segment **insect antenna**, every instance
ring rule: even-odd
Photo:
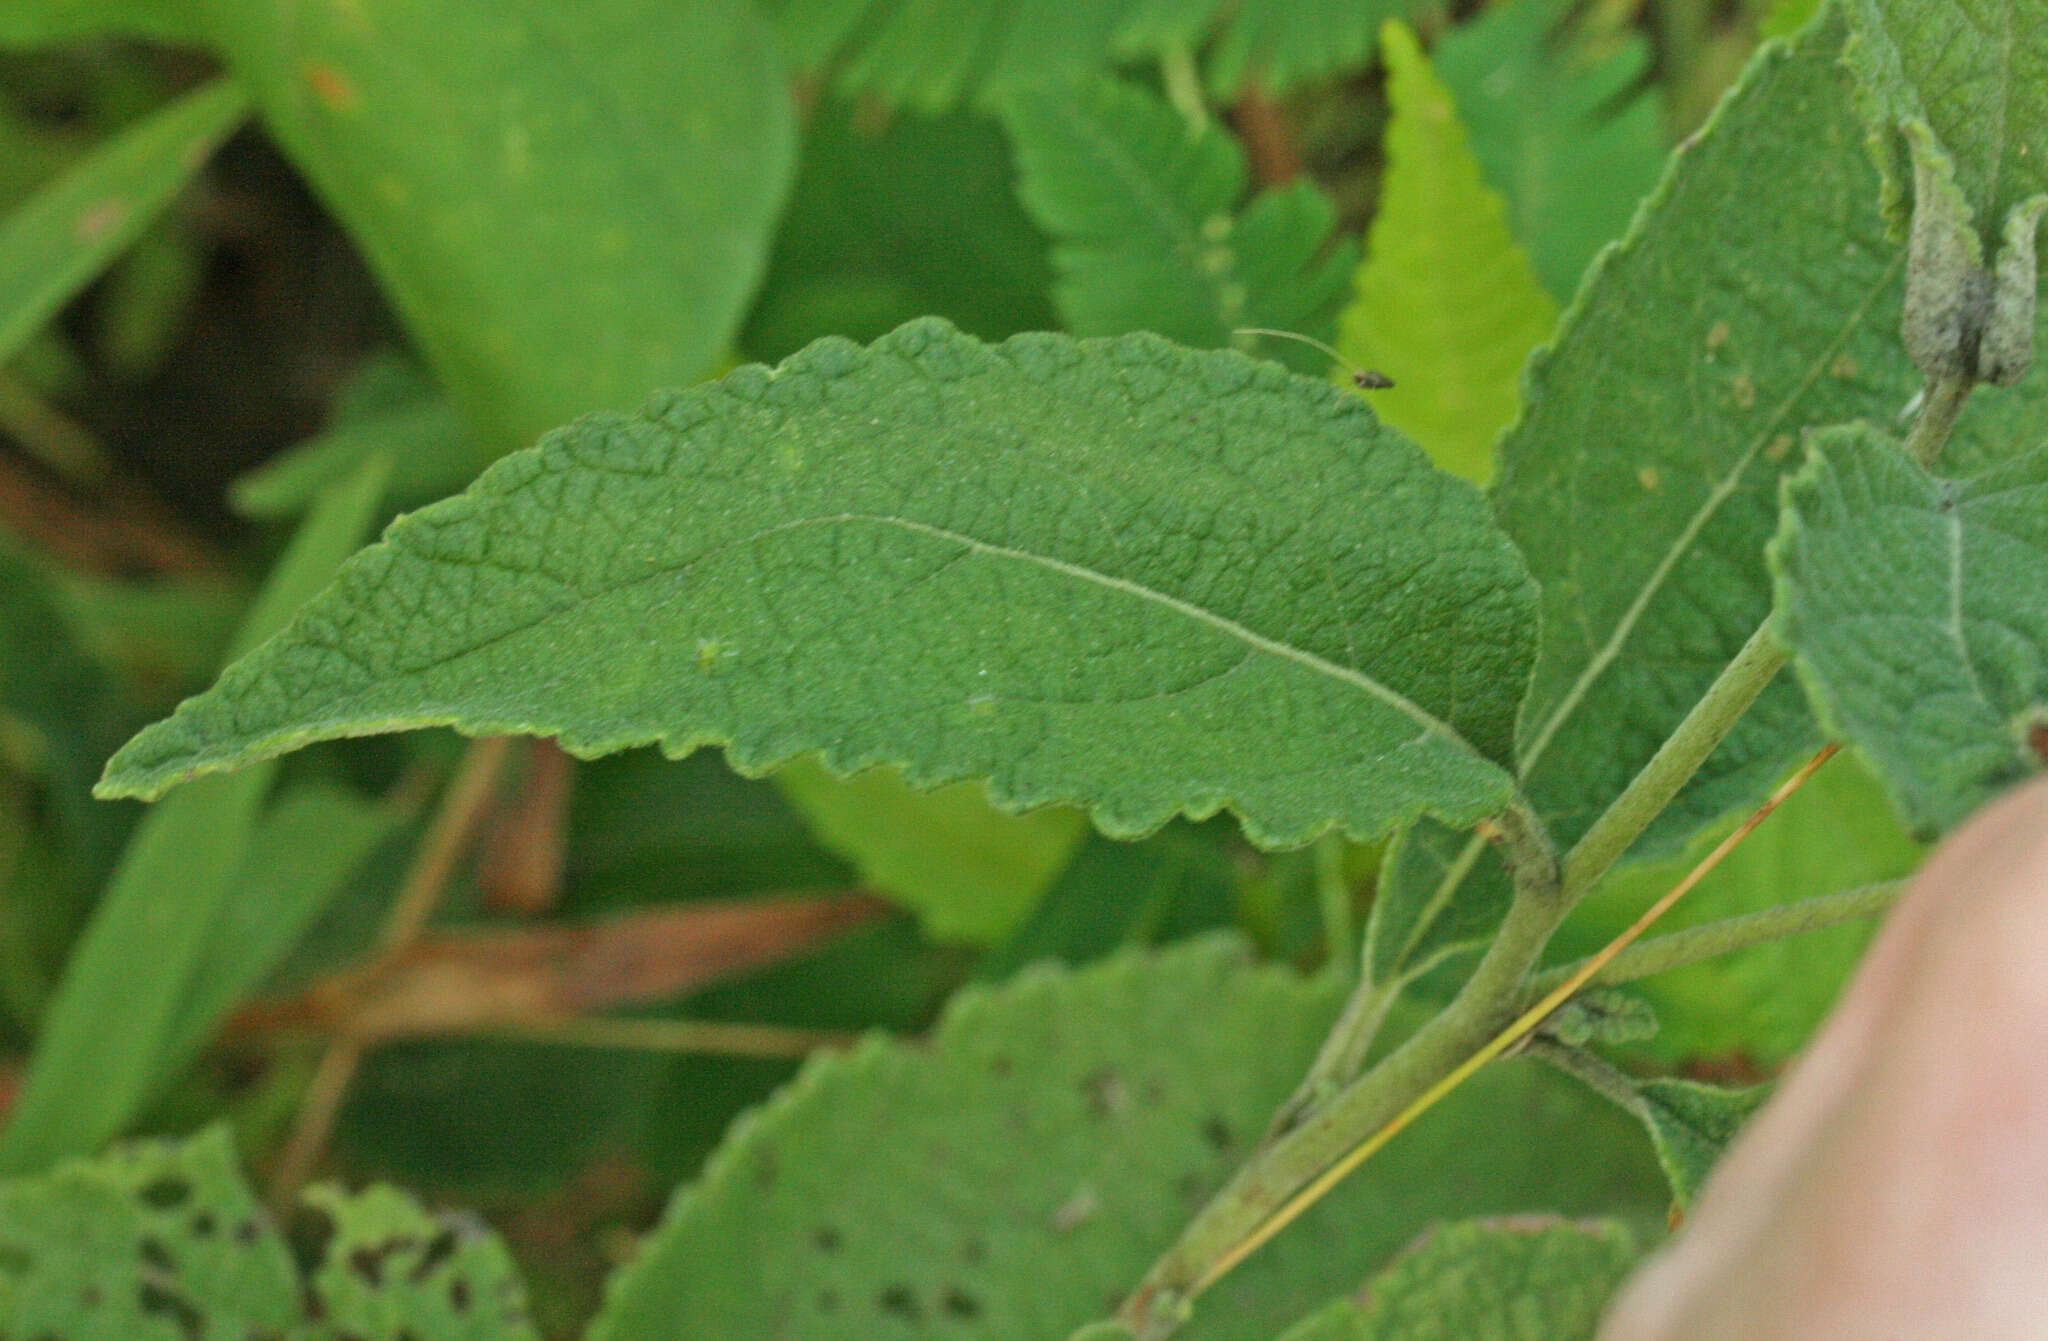
[[[1313,337],[1296,332],[1269,328],[1236,328],[1231,334],[1239,336],[1259,336],[1292,340],[1319,350],[1334,362],[1349,371],[1351,380],[1355,386],[1363,390],[1389,389],[1395,385],[1394,380],[1383,372],[1358,367],[1327,343]]]

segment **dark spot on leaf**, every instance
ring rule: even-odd
[[[984,1309],[976,1297],[957,1287],[947,1289],[942,1299],[942,1307],[945,1313],[952,1318],[964,1321],[970,1321],[979,1317]]]
[[[408,1277],[411,1283],[417,1285],[422,1283],[453,1256],[458,1246],[458,1234],[453,1228],[445,1228],[428,1241]]]
[[[960,1258],[965,1264],[976,1265],[984,1261],[987,1256],[987,1242],[979,1237],[970,1237],[963,1242],[960,1251]]]
[[[80,1289],[79,1301],[82,1308],[89,1310],[98,1308],[102,1302],[104,1297],[100,1288],[93,1284],[88,1284]]]
[[[204,1319],[196,1307],[172,1291],[154,1283],[144,1283],[138,1293],[138,1304],[143,1314],[168,1318],[189,1341],[198,1341],[204,1334]]]
[[[193,1237],[202,1239],[212,1237],[218,1228],[217,1223],[212,1214],[208,1212],[202,1211],[193,1216],[188,1225],[189,1231]]]
[[[778,1176],[777,1162],[773,1154],[765,1152],[758,1157],[755,1173],[755,1182],[761,1187],[766,1188],[771,1187],[776,1183]]]
[[[138,1190],[137,1195],[145,1204],[156,1210],[170,1210],[182,1204],[192,1196],[192,1187],[187,1180],[174,1176],[166,1176],[151,1181]]]
[[[159,1272],[167,1275],[175,1273],[177,1269],[175,1260],[165,1245],[155,1238],[145,1236],[138,1245],[138,1255],[147,1266]]]
[[[9,1274],[27,1274],[33,1267],[36,1261],[32,1254],[16,1245],[0,1244],[0,1273]]]
[[[1204,1122],[1202,1128],[1203,1137],[1211,1147],[1220,1152],[1227,1152],[1235,1145],[1235,1137],[1226,1121],[1219,1115],[1212,1114]]]
[[[448,1294],[451,1310],[459,1314],[467,1312],[471,1305],[472,1297],[468,1281],[458,1274],[449,1281]]]
[[[813,1242],[819,1251],[829,1253],[837,1252],[842,1244],[842,1238],[838,1230],[830,1226],[820,1226],[814,1231]]]
[[[824,1289],[819,1291],[815,1299],[815,1306],[818,1312],[829,1315],[837,1311],[839,1304],[839,1298],[835,1291],[828,1289]]]
[[[257,1242],[260,1236],[260,1230],[258,1225],[254,1220],[246,1219],[236,1225],[233,1235],[237,1243],[243,1246],[252,1246]]]
[[[878,1299],[878,1306],[884,1312],[911,1322],[923,1322],[923,1311],[910,1285],[898,1283],[886,1287]]]
[[[989,1069],[991,1074],[997,1077],[1006,1077],[1013,1071],[1013,1062],[1006,1054],[997,1054],[989,1061]]]
[[[1081,1083],[1093,1116],[1101,1121],[1117,1116],[1129,1107],[1130,1097],[1129,1087],[1121,1075],[1113,1068],[1103,1068],[1088,1075]]]

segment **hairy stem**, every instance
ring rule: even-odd
[[[1904,881],[1890,881],[1805,899],[1645,940],[1623,951],[1590,979],[1590,986],[1610,986],[1632,981],[1754,946],[1884,913],[1903,889]],[[1531,982],[1529,994],[1533,1000],[1575,975],[1584,960],[1545,971]]]
[[[1670,736],[1563,859],[1563,898],[1568,906],[1593,886],[1662,812],[1768,686],[1789,659],[1789,650],[1778,640],[1767,622],[1759,627]]]
[[[1331,833],[1318,840],[1314,852],[1316,889],[1329,965],[1347,981],[1353,980],[1359,972],[1359,952],[1357,944],[1352,889],[1344,871],[1345,845],[1341,834]]]
[[[1646,1106],[1634,1083],[1628,1075],[1591,1051],[1538,1035],[1530,1038],[1526,1050],[1528,1055],[1572,1076],[1626,1111],[1639,1117],[1643,1116]]]
[[[1931,468],[1939,458],[1951,435],[1961,411],[1975,384],[1974,376],[1959,374],[1930,376],[1925,387],[1919,411],[1909,431],[1906,443],[1907,450],[1922,466]]]

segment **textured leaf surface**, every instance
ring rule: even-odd
[[[1349,243],[1331,244],[1336,212],[1327,198],[1307,181],[1262,193],[1239,211],[1247,180],[1244,154],[1219,124],[1196,127],[1163,99],[1135,86],[1106,79],[1031,88],[1002,101],[1001,114],[1018,153],[1022,200],[1055,243],[1056,301],[1064,325],[1078,335],[1112,335],[1146,329],[1189,345],[1224,347],[1237,327],[1267,327],[1327,338],[1353,253]]]
[[[1798,1051],[1830,1009],[1872,932],[1869,922],[1832,927],[1758,945],[1629,984],[1659,1013],[1660,1032],[1629,1052],[1672,1067],[1708,1058],[1772,1068]],[[1659,932],[1671,932],[1755,912],[1784,903],[1903,877],[1917,868],[1922,852],[1903,832],[1878,782],[1853,756],[1838,757],[1801,788],[1659,923]],[[1609,878],[1576,909],[1553,943],[1552,956],[1563,961],[1596,951],[1688,872],[1735,823],[1731,820],[1705,830],[1675,858],[1630,867]]]
[[[1773,548],[1785,636],[1796,651],[1802,678],[1832,733],[1853,742],[1881,775],[1906,821],[1925,836],[1951,828],[1993,795],[2048,763],[2048,449],[2037,450],[1989,473],[1958,481],[1934,478],[1911,461],[1893,440],[1865,425],[1815,437],[1809,466],[1787,487],[1785,526]]]
[[[1638,1256],[1632,1235],[1619,1223],[1575,1223],[1534,1218],[1463,1222],[1434,1229],[1369,1283],[1356,1301],[1341,1301],[1287,1332],[1281,1341],[1586,1341],[1593,1336],[1603,1306]]]
[[[1908,192],[1898,178],[1898,126],[1906,120],[1925,121],[1954,162],[1957,182],[1985,237],[1995,236],[2009,211],[2020,202],[2048,191],[2048,7],[2035,0],[1846,0],[1843,5],[1855,35],[1847,53],[1880,142],[1888,146],[1893,191]]]
[[[714,387],[659,400],[641,418],[590,418],[494,468],[464,496],[399,521],[293,629],[110,762],[107,789],[137,795],[323,738],[433,724],[553,734],[583,754],[659,739],[674,754],[716,740],[748,771],[815,749],[836,772],[899,761],[919,784],[986,775],[999,805],[1081,802],[1118,835],[1230,806],[1261,842],[1301,841],[1334,821],[1365,837],[1426,810],[1469,822],[1505,801],[1505,775],[1478,753],[1502,751],[1531,633],[1529,585],[1474,490],[1439,473],[1345,392],[1227,352],[1195,354],[1145,335],[1092,343],[1035,335],[992,348],[926,321],[864,349],[826,340],[776,369],[745,368]]]
[[[1561,841],[1572,841],[1625,785],[1769,612],[1771,596],[1763,549],[1775,527],[1778,478],[1798,466],[1797,437],[1806,426],[1895,414],[1920,383],[1897,339],[1901,248],[1886,239],[1871,168],[1836,59],[1843,29],[1834,21],[1809,30],[1794,46],[1767,46],[1703,134],[1684,150],[1624,244],[1608,256],[1567,317],[1555,348],[1532,369],[1524,418],[1502,443],[1497,507],[1544,589],[1544,642],[1520,734],[1525,783]],[[1702,822],[1756,798],[1816,737],[1790,677],[1768,692],[1654,832],[1651,849],[1681,840]]]
[[[0,363],[10,360],[36,331],[122,252],[203,165],[215,147],[243,117],[248,99],[231,81],[221,80],[199,89],[146,118],[85,157],[0,222]]]
[[[206,996],[193,977],[208,967],[223,902],[233,889],[274,770],[267,766],[204,782],[147,814],[137,826],[46,1013],[29,1070],[0,1130],[0,1173],[35,1172],[66,1156],[93,1152],[130,1122],[161,1079],[165,1049],[192,1032],[186,1003]],[[310,513],[243,621],[235,651],[245,651],[280,628],[299,605],[320,588],[363,537],[381,495],[381,464],[372,463],[332,488]]]
[[[1643,1107],[1641,1114],[1680,1208],[1690,1205],[1726,1147],[1735,1139],[1745,1121],[1768,1098],[1769,1086],[1732,1089],[1676,1079],[1658,1079],[1642,1083],[1636,1090]]]
[[[779,6],[779,29],[794,64],[807,69],[829,66],[839,89],[929,108],[947,107],[959,100],[1100,71],[1113,60],[1145,60],[1207,47],[1209,83],[1226,97],[1251,81],[1276,90],[1363,66],[1370,58],[1381,19],[1410,6],[1388,0],[1249,0],[1230,6],[1215,0],[826,0],[788,0]]]
[[[700,378],[726,349],[760,273],[794,160],[792,116],[771,33],[745,0],[681,0],[652,7],[631,0],[311,7],[209,0],[213,32],[253,91],[268,128],[349,228],[449,391],[483,439],[498,449],[529,444],[540,432],[595,408],[630,408],[655,389]]]
[[[1551,293],[1561,300],[1570,298],[1599,248],[1622,236],[1641,199],[1654,186],[1665,155],[1660,98],[1643,85],[1650,58],[1648,44],[1632,30],[1594,34],[1567,23],[1575,8],[1568,0],[1518,0],[1489,6],[1478,17],[1447,32],[1431,54],[1438,74],[1453,96],[1487,181],[1506,198],[1509,225]]]
[[[1306,1063],[1337,1005],[1334,985],[1249,966],[1231,945],[1211,941],[1152,956],[1123,956],[1079,973],[1029,972],[1000,990],[973,989],[958,999],[926,1044],[874,1041],[818,1064],[735,1134],[619,1278],[592,1335],[599,1341],[646,1341],[690,1328],[738,1341],[784,1335],[813,1338],[1058,1337],[1109,1308],[1241,1157]],[[1642,1204],[1638,1169],[1620,1160],[1557,1158],[1562,1141],[1583,1140],[1582,1154],[1622,1127],[1622,1116],[1551,1083],[1558,1078],[1518,1065],[1488,1071],[1289,1232],[1206,1295],[1188,1337],[1263,1341],[1371,1269],[1433,1217],[1567,1203],[1576,1210]],[[1502,1112],[1516,1114],[1513,1140],[1500,1140]]]
[[[1367,240],[1367,258],[1356,273],[1354,298],[1343,314],[1340,349],[1353,363],[1387,372],[1396,385],[1373,394],[1373,404],[1386,420],[1414,437],[1443,468],[1483,484],[1493,473],[1492,442],[1519,408],[1519,374],[1530,352],[1551,333],[1557,310],[1508,228],[1501,199],[1485,184],[1452,100],[1407,27],[1390,21],[1382,37],[1391,110],[1379,204]]]
[[[806,818],[825,847],[849,860],[864,884],[918,912],[929,934],[936,938],[987,944],[1013,931],[1058,873],[1087,829],[1084,815],[1068,807],[1046,807],[1021,816],[993,809],[982,787],[966,782],[923,792],[911,788],[895,770],[877,768],[842,782],[812,760],[799,760],[776,774],[780,790]]]
[[[324,1224],[312,1241],[313,1267],[303,1282],[290,1249],[243,1182],[226,1128],[215,1128],[187,1142],[138,1142],[91,1161],[72,1161],[41,1177],[0,1183],[0,1335],[73,1341],[340,1341],[528,1341],[538,1335],[526,1320],[524,1292],[501,1242],[479,1223],[429,1214],[404,1193],[383,1187],[350,1196],[330,1187],[313,1188],[305,1198]]]

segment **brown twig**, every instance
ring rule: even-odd
[[[532,916],[551,910],[558,900],[564,868],[568,817],[576,761],[551,740],[533,737],[518,742],[526,763],[519,786],[494,815],[477,879],[482,906],[489,911]]]
[[[1293,128],[1285,111],[1254,83],[1246,84],[1233,109],[1232,118],[1244,144],[1254,183],[1263,188],[1285,184],[1302,174],[1303,163]]]

